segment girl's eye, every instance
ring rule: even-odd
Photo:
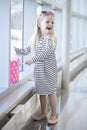
[[[46,23],[50,23],[50,22],[51,21],[46,21]],[[54,23],[55,22],[51,22],[53,25]]]
[[[46,23],[49,23],[49,21],[46,21]]]

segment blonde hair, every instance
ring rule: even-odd
[[[54,17],[54,13],[52,12],[42,11],[38,18],[37,18],[36,22],[35,31],[31,39],[31,42],[32,46],[31,44],[32,50],[35,50],[37,44],[39,40],[41,34],[40,33],[40,29],[39,24],[43,18],[43,17],[51,15]],[[51,34],[52,38],[54,38],[54,46],[56,46],[57,40],[56,36],[53,30],[52,36]]]

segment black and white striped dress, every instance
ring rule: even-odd
[[[57,84],[57,67],[56,62],[55,49],[53,45],[54,40],[53,39],[49,37],[47,38],[41,37],[36,47],[35,54],[32,59],[35,64],[34,72],[35,84],[37,94],[44,95],[44,94],[48,94],[48,95],[53,93],[56,92]],[[22,50],[22,54],[26,53],[27,55],[29,51],[29,49],[26,49],[26,51],[24,50]],[[19,51],[18,53],[20,53]]]

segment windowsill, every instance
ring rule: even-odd
[[[24,99],[24,97],[30,93],[30,92],[34,90],[34,82],[32,81],[28,81],[28,80],[21,86],[21,90],[20,87],[17,88],[9,94],[8,92],[8,96],[4,97],[1,101],[0,99],[0,120],[14,108],[20,101]]]
[[[33,68],[32,70],[30,66],[30,69],[28,71],[20,72],[20,81],[16,83],[8,88],[4,88],[2,89],[2,93],[0,93],[0,120],[8,113],[22,100],[23,100],[26,95],[30,93],[30,92],[35,90],[34,88],[33,73]]]
[[[26,96],[27,95],[31,94],[33,90],[34,93],[35,92],[34,85],[33,76],[34,72],[33,68],[34,69],[33,65],[29,66],[24,66],[26,67],[25,71],[21,72],[20,73],[20,77],[19,82],[16,83],[7,88],[3,88],[1,91],[3,92],[1,93],[0,94],[0,120],[6,116],[12,109],[18,105],[18,103],[22,101]]]
[[[29,67],[29,69],[21,72],[20,73],[20,77],[18,82],[12,85],[9,86],[11,87],[6,88],[8,87],[0,87],[0,100],[4,98],[3,97],[7,96],[8,94],[9,93],[10,93],[17,88],[21,86],[28,80],[29,81],[33,81],[33,68],[32,67],[34,66]]]
[[[9,91],[7,90],[11,88],[11,87],[15,88],[14,87],[19,85],[20,84],[24,82],[28,79],[29,80],[33,80],[33,72],[30,74],[29,74],[26,72],[20,72],[20,80],[16,83],[10,86],[9,88],[5,87],[0,87],[0,100],[1,98],[2,92],[4,95],[5,91]]]
[[[0,87],[0,94],[7,90],[9,88]]]

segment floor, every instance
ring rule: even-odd
[[[32,121],[30,124],[27,122],[25,127],[21,130],[87,130],[87,68],[85,69],[76,77],[74,81],[70,83],[70,85],[69,89],[62,89],[60,94],[58,98],[59,102],[58,109],[58,115],[59,113],[58,121],[56,125],[49,125],[47,124],[47,120],[39,121]]]

